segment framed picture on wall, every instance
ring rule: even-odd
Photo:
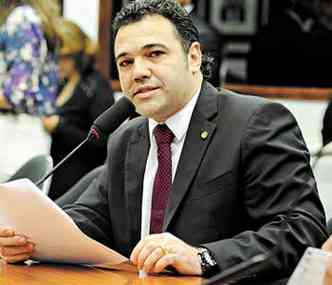
[[[257,28],[257,24],[259,5],[258,0],[211,0],[210,5],[210,20],[212,25],[219,30],[222,34],[226,35],[235,36],[246,36],[255,35]]]

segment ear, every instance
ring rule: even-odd
[[[202,61],[202,57],[201,46],[199,42],[193,42],[189,50],[188,55],[188,61],[190,70],[194,73],[199,72],[201,67]]]

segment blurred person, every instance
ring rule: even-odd
[[[60,19],[57,23],[60,40],[59,59],[59,76],[62,81],[56,101],[57,114],[43,118],[43,124],[45,128],[51,135],[52,140],[51,145],[51,155],[56,165],[59,162],[72,150],[81,142],[85,139],[94,120],[104,111],[114,103],[112,92],[110,85],[94,67],[97,49],[97,45],[84,33],[78,25],[68,20]],[[53,199],[58,198],[80,179],[85,174],[96,167],[104,163],[106,156],[107,140],[100,142],[88,142],[72,157],[53,174],[49,196]]]
[[[330,31],[332,31],[332,0],[320,0],[319,3],[318,8],[320,16],[318,19],[318,23],[324,28]]]
[[[328,1],[308,0],[293,0],[280,12],[272,17],[267,26],[263,27],[253,39],[248,56],[248,63],[247,67],[248,83],[262,85],[290,86],[313,87],[332,87],[332,80],[330,74],[330,67],[332,63],[331,47],[332,49],[331,33],[325,28],[321,28],[326,18],[323,14],[323,10],[328,11],[321,4]]]
[[[49,136],[44,130],[39,117],[54,112],[54,101],[58,82],[56,58],[55,52],[57,43],[56,30],[53,21],[58,16],[59,10],[56,1],[32,0],[9,0],[1,2],[0,17],[0,143],[0,181],[6,180],[24,163],[35,155],[49,153],[50,140]]]
[[[253,282],[262,280],[264,284],[290,275],[307,246],[319,246],[326,238],[325,217],[309,162],[309,155],[300,130],[294,118],[288,110],[280,104],[261,98],[240,95],[223,89],[219,91],[206,80],[205,66],[210,62],[205,62],[200,49],[199,34],[189,15],[174,0],[136,0],[123,8],[114,20],[113,32],[116,61],[124,94],[132,101],[141,117],[133,119],[114,132],[109,144],[106,166],[75,204],[65,205],[64,210],[87,235],[128,257],[140,269],[148,273],[160,273],[169,265],[180,274],[211,276],[259,254],[277,253],[252,275],[243,277]],[[19,239],[14,230],[0,227],[0,248],[2,257],[9,262],[16,262],[28,258],[34,252],[34,245],[26,239]]]

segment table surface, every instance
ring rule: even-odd
[[[183,277],[164,275],[150,275],[144,278],[138,278],[138,273],[95,268],[79,266],[46,264],[20,265],[11,265],[0,262],[0,284],[13,285],[63,285],[91,285],[95,284],[102,285],[108,285],[112,284],[121,285],[164,285],[168,284],[177,285],[202,285],[204,279],[197,277]]]

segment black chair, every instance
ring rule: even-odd
[[[332,151],[328,150],[327,151],[327,147],[332,141],[332,100],[330,100],[323,117],[323,121],[321,133],[322,135],[322,145],[319,150],[315,153],[311,154],[313,158],[312,166],[313,170],[317,165],[318,162],[321,157],[328,155],[332,155]]]
[[[332,218],[328,220],[327,225],[327,231],[330,237],[331,234],[332,236]]]
[[[30,159],[21,166],[7,181],[7,182],[19,179],[26,178],[30,179],[33,183],[37,182],[42,178],[52,169],[53,165],[53,161],[50,155],[39,155],[34,157]],[[50,178],[49,178],[40,185],[38,186],[42,191],[44,193],[47,195],[49,190],[50,182]]]
[[[89,172],[85,175],[64,194],[55,201],[61,208],[65,205],[74,203],[85,191],[92,182],[92,181],[98,177],[101,172],[105,169],[105,165],[101,165],[94,169]]]

